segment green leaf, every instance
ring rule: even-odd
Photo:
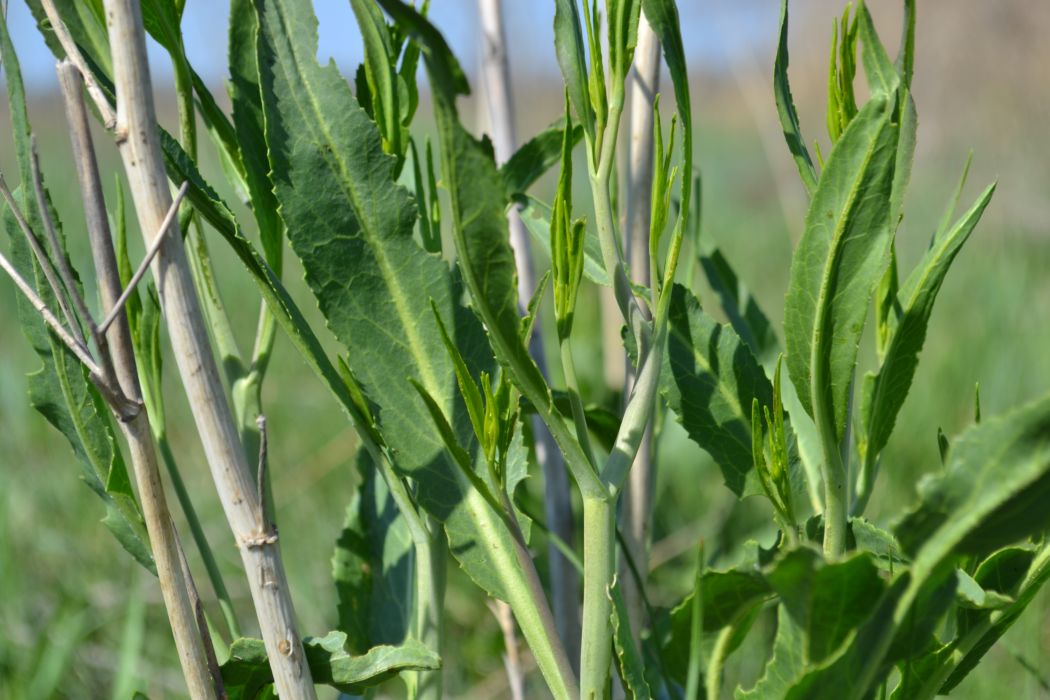
[[[128,552],[147,569],[156,574],[145,527],[115,435],[109,412],[94,386],[88,381],[86,371],[72,353],[47,328],[35,309],[19,293],[17,303],[21,330],[42,361],[42,367],[28,377],[30,403],[66,437],[81,464],[83,481],[105,502],[106,514],[103,522]],[[5,18],[0,18],[0,62],[3,66],[16,157],[22,184],[31,182],[30,153],[30,129],[22,77]],[[54,309],[55,300],[6,202],[0,206],[0,220],[11,241],[10,259],[19,274],[35,287],[40,298]],[[29,224],[36,233],[43,230],[43,220],[36,201],[23,185],[14,194]],[[56,213],[50,212],[61,240],[63,234]]]
[[[806,666],[804,658],[805,644],[802,629],[796,624],[782,604],[777,611],[777,630],[773,645],[773,653],[766,665],[762,676],[750,690],[737,689],[735,696],[736,700],[783,700],[795,679],[801,676]]]
[[[850,530],[853,536],[857,549],[869,553],[879,567],[892,573],[906,566],[908,560],[904,555],[901,545],[893,534],[878,527],[865,519],[857,517],[850,520]]]
[[[844,433],[850,390],[859,342],[871,297],[888,260],[891,231],[887,202],[892,186],[898,127],[891,121],[892,103],[884,98],[874,98],[862,108],[832,150],[810,204],[804,232],[792,260],[789,287],[785,303],[785,333],[788,368],[803,407],[814,419],[821,432],[839,441]]]
[[[677,113],[682,125],[682,179],[676,236],[683,236],[685,223],[690,219],[693,167],[693,131],[692,109],[686,56],[680,28],[680,21],[677,5],[674,0],[641,0],[646,19],[659,40],[674,89]],[[667,275],[667,284],[673,283],[674,261],[669,257],[670,268]],[[676,246],[672,244],[671,249],[675,250]]]
[[[512,198],[516,195],[525,193],[537,180],[560,161],[565,122],[564,116],[522,145],[499,170],[506,188],[507,195]],[[583,137],[583,128],[576,123],[572,128],[570,144],[573,148]]]
[[[333,333],[349,350],[349,365],[378,410],[379,428],[393,453],[396,469],[417,481],[419,505],[445,526],[450,548],[472,579],[488,592],[511,605],[544,670],[551,671],[553,658],[532,633],[539,628],[537,602],[530,595],[505,522],[468,480],[447,450],[426,406],[406,379],[416,379],[451,422],[461,445],[474,445],[469,418],[457,395],[453,368],[437,328],[431,304],[436,306],[472,372],[492,371],[491,355],[479,321],[458,303],[461,288],[443,260],[426,252],[412,239],[416,213],[411,195],[394,181],[395,159],[383,152],[376,126],[360,108],[334,64],[322,68],[316,61],[317,25],[309,4],[290,0],[266,0],[255,5],[260,13],[259,59],[266,130],[275,187],[289,239]],[[435,84],[466,88],[459,66],[448,62],[432,66]],[[490,186],[503,196],[502,184],[490,159]],[[502,283],[491,289],[494,302],[508,303]],[[442,174],[451,191],[455,192],[455,170],[445,167]],[[514,301],[512,334],[519,344],[516,305]],[[430,44],[422,42],[428,65],[432,64]],[[499,217],[504,233],[507,225],[500,206]]]
[[[143,24],[147,32],[171,54],[182,54],[181,12],[173,0],[141,0],[141,11]]]
[[[931,569],[952,555],[981,555],[1039,532],[1050,523],[1050,514],[1044,506],[1050,491],[1050,396],[981,423],[967,431],[952,444],[945,473],[926,478],[919,486],[921,504],[898,523],[895,531],[905,551],[914,557],[916,569]]]
[[[782,0],[780,22],[779,42],[775,60],[773,81],[775,102],[786,142],[793,156],[804,186],[811,196],[817,188],[817,173],[801,132],[799,120],[790,88],[788,76],[789,55],[788,50],[788,0]]]
[[[870,555],[866,553],[856,554],[842,561],[825,564],[821,555],[810,548],[801,548],[788,553],[777,562],[765,578],[781,598],[782,604],[802,631],[804,641],[804,656],[809,664],[819,664],[839,649],[853,631],[867,619],[873,606],[883,593],[885,586]]]
[[[761,574],[752,567],[742,567],[726,571],[704,570],[699,585],[702,613],[702,630],[708,639],[726,627],[748,621],[748,616],[772,596],[772,590]],[[681,683],[686,681],[689,663],[692,617],[696,598],[694,590],[670,611],[670,628],[668,638],[663,642],[662,657],[667,673],[673,679]],[[750,624],[741,624],[741,641]]]
[[[703,311],[698,300],[684,287],[675,284],[670,302],[668,344],[661,373],[661,392],[691,438],[711,455],[722,471],[727,486],[739,497],[761,493],[761,486],[753,470],[754,462],[751,440],[751,406],[754,398],[765,406],[772,406],[772,385],[748,348],[730,326],[718,324]]]
[[[570,99],[577,116],[577,121],[581,123],[589,141],[593,143],[595,136],[594,114],[591,105],[588,88],[589,82],[580,18],[576,0],[555,0],[554,35],[558,61]]]
[[[700,262],[708,283],[719,297],[720,305],[733,328],[760,362],[764,363],[775,358],[780,348],[773,325],[757,303],[747,286],[738,277],[735,271],[719,249],[715,248],[707,254],[700,256]]]
[[[80,49],[87,54],[90,61],[108,76],[112,73],[112,66],[102,0],[53,0],[56,11]],[[27,0],[38,27],[52,53],[57,57],[64,57],[65,53],[60,44],[45,13],[40,0]]]
[[[1013,602],[1012,598],[991,590],[986,590],[963,570],[957,570],[958,583],[956,592],[960,613],[977,610],[994,610],[1003,608]]]
[[[375,646],[362,655],[351,655],[346,649],[347,635],[341,632],[329,632],[325,637],[304,639],[304,649],[308,666],[316,683],[330,686],[344,693],[358,695],[403,671],[433,670],[441,666],[437,655],[415,640],[409,640],[398,646]],[[263,641],[258,639],[243,638],[234,641],[230,648],[230,658],[221,665],[222,678],[230,700],[249,700],[264,697],[273,681]]]
[[[902,286],[898,299],[903,312],[886,353],[882,366],[870,387],[870,396],[862,396],[861,417],[867,426],[868,450],[876,454],[884,448],[892,432],[897,415],[904,403],[918,364],[918,355],[924,343],[928,324],[938,292],[952,263],[976,226],[994,194],[994,184],[981,195],[973,206],[944,237],[936,241]]]
[[[615,583],[609,590],[609,596],[613,603],[611,619],[613,641],[619,672],[625,690],[633,700],[648,700],[651,696],[650,689],[645,677],[645,667],[640,654],[634,643],[631,630],[629,616],[619,583]]]
[[[999,613],[990,623],[987,629],[966,653],[962,660],[958,663],[939,691],[946,695],[957,686],[977,665],[990,648],[1002,637],[1017,620],[1050,578],[1050,549],[1044,547],[1036,556],[1023,580],[1014,602]],[[972,622],[971,629],[976,628],[976,624]]]
[[[277,210],[278,204],[269,175],[269,165],[264,129],[264,116],[262,111],[257,54],[258,20],[251,0],[231,0],[230,13],[229,58],[230,78],[228,89],[230,95],[237,148],[244,164],[245,180],[266,261],[278,277],[282,269],[283,237],[282,225]]]
[[[532,240],[550,257],[551,253],[550,232],[550,222],[551,208],[546,204],[532,197],[526,197],[527,206],[520,213],[523,222],[532,236]],[[592,282],[602,286],[611,286],[611,281],[602,261],[601,255],[600,244],[596,235],[589,233],[585,236],[584,245],[584,265],[583,270],[584,276]]]
[[[332,559],[333,579],[337,590],[339,630],[347,634],[347,650],[360,655],[376,644],[400,644],[408,638],[412,622],[411,602],[416,595],[414,570],[413,547],[407,524],[395,505],[385,482],[379,475],[366,451],[360,450],[358,454],[358,471],[363,479],[346,511],[346,518]]]
[[[902,79],[905,88],[910,89],[914,68],[915,40],[916,12],[916,0],[904,0],[904,18],[900,48],[895,66]]]
[[[384,152],[397,156],[399,170],[408,144],[402,144],[401,108],[398,103],[398,75],[396,69],[396,55],[390,40],[390,33],[382,13],[378,6],[370,0],[350,0],[362,36],[365,52],[365,73],[372,98],[373,116],[382,136]]]
[[[879,96],[892,97],[900,85],[900,77],[884,46],[878,36],[871,17],[866,5],[861,3],[857,10],[857,21],[859,25],[859,35],[862,45],[862,58],[872,97]]]

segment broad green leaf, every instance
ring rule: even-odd
[[[867,608],[867,619],[856,631],[849,642],[823,664],[806,668],[804,673],[782,697],[791,700],[857,700],[868,697],[870,689],[891,670],[893,663],[925,649],[934,626],[953,600],[956,579],[951,568],[944,568],[914,583],[907,575],[898,578],[878,601]]]
[[[708,253],[700,256],[700,262],[708,283],[719,297],[720,305],[733,328],[750,349],[756,358],[763,364],[774,359],[780,348],[773,325],[757,303],[747,286],[738,277],[735,271],[719,249],[715,248]]]
[[[445,446],[425,406],[407,380],[416,379],[451,420],[461,444],[473,445],[472,428],[456,392],[454,374],[430,307],[435,304],[472,371],[491,370],[491,357],[480,323],[459,304],[460,287],[443,260],[427,253],[412,239],[416,213],[411,195],[394,181],[395,158],[384,153],[375,125],[358,105],[334,64],[323,68],[316,62],[317,25],[309,4],[290,0],[267,0],[256,4],[260,15],[259,60],[266,130],[275,187],[290,242],[305,267],[307,279],[334,334],[349,350],[349,363],[364,391],[378,407],[379,428],[395,456],[395,468],[417,481],[419,504],[445,526],[450,548],[468,573],[485,591],[510,603],[544,671],[554,670],[553,657],[532,632],[539,629],[537,602],[530,596],[509,533],[500,517],[462,475]],[[461,87],[466,83],[457,68],[443,65],[442,80]],[[492,288],[494,301],[507,302],[502,289]],[[443,176],[453,191],[454,172],[444,169]],[[488,185],[504,192],[497,174]],[[518,332],[516,305],[512,307],[515,340]]]
[[[979,564],[970,580],[979,590],[976,595],[970,595],[974,610],[959,609],[956,628],[958,636],[962,636],[982,623],[989,614],[980,608],[991,607],[990,610],[1005,598],[1006,606],[1016,602],[1016,596],[1020,593],[1027,574],[1036,558],[1036,553],[1030,549],[1019,547],[1008,547],[995,552]]]
[[[777,630],[773,645],[773,653],[766,665],[762,676],[750,690],[737,689],[735,695],[736,700],[783,700],[795,679],[801,676],[806,665],[803,657],[805,646],[802,630],[787,612],[782,604],[777,611]]]
[[[611,621],[613,642],[620,676],[625,690],[632,700],[647,700],[652,696],[645,675],[645,666],[640,654],[634,643],[632,635],[629,616],[620,584],[616,583],[609,590],[609,596],[613,603],[612,608]]]
[[[360,655],[376,644],[400,644],[408,638],[412,622],[412,602],[415,597],[413,546],[407,526],[394,503],[384,480],[380,477],[367,453],[362,449],[358,454],[358,469],[362,480],[346,512],[346,518],[332,560],[333,578],[337,591],[339,630],[347,634],[347,650]]]
[[[970,584],[980,591],[1011,597],[1004,611],[960,609],[957,616],[956,636],[945,644],[936,644],[925,654],[909,663],[901,664],[901,680],[891,696],[891,700],[912,700],[929,697],[932,690],[946,695],[965,677],[987,651],[1017,619],[1050,574],[1048,550],[1037,553],[1030,549],[1011,547],[995,552],[979,565]]]
[[[550,220],[551,210],[548,205],[532,197],[526,197],[527,206],[520,213],[523,222],[532,236],[532,240],[540,247],[549,258],[551,254],[550,231]],[[602,286],[611,286],[609,275],[602,262],[600,244],[596,235],[589,233],[585,236],[584,247],[584,276],[592,282]]]
[[[727,486],[739,497],[761,493],[761,486],[753,470],[754,463],[751,440],[751,406],[754,398],[763,406],[772,406],[772,386],[751,352],[729,325],[719,325],[703,311],[698,300],[682,286],[676,285],[671,294],[667,348],[661,373],[660,390],[691,438],[712,456],[721,469]]]
[[[738,644],[750,626],[749,616],[765,601],[772,597],[772,590],[759,572],[752,567],[741,567],[726,571],[704,570],[699,586],[702,609],[702,627],[706,646],[721,629],[731,625],[740,625]],[[670,678],[682,683],[686,680],[689,663],[692,615],[696,599],[695,592],[685,597],[671,612],[668,638],[663,642],[662,657],[666,671]]]
[[[19,320],[23,332],[42,362],[42,367],[28,377],[30,403],[66,437],[81,464],[83,481],[105,502],[107,513],[103,522],[128,552],[147,569],[156,574],[146,530],[115,435],[109,412],[94,386],[88,381],[86,371],[72,353],[48,330],[34,308],[19,294],[17,300]],[[25,184],[31,182],[30,153],[30,128],[20,67],[9,34],[5,18],[0,17],[0,63],[3,67],[18,170],[23,184],[13,195],[34,232],[43,232],[42,214]],[[10,260],[21,276],[35,287],[40,298],[52,308],[56,308],[53,296],[6,202],[0,206],[0,220],[11,241]],[[61,224],[53,210],[51,215],[61,238]]]
[[[915,567],[931,568],[952,555],[981,555],[1039,532],[1050,523],[1050,512],[1043,506],[1050,491],[1050,400],[1049,396],[997,417],[982,421],[953,442],[945,472],[925,479],[919,486],[921,504],[899,522],[895,531],[905,551],[915,557]]]
[[[565,121],[563,117],[539,133],[520,147],[499,169],[506,188],[507,195],[512,198],[516,195],[525,193],[538,179],[560,161]],[[574,147],[583,136],[583,130],[577,123],[572,128],[571,143]]]
[[[825,564],[821,555],[810,548],[801,548],[788,553],[777,562],[766,576],[767,581],[780,597],[783,605],[802,632],[804,657],[811,664],[819,664],[833,654],[865,619],[886,588],[870,555],[859,553],[839,562]]]
[[[589,80],[577,0],[555,0],[554,35],[558,61],[570,99],[577,116],[577,121],[582,125],[590,143],[595,139],[594,115],[591,105],[588,88]]]
[[[833,432],[837,442],[844,433],[850,391],[861,333],[873,292],[888,259],[891,230],[887,200],[891,192],[899,127],[891,122],[893,103],[884,98],[874,98],[863,107],[833,148],[811,201],[804,232],[793,257],[785,309],[785,333],[788,368],[801,402],[823,432]]]
[[[788,78],[789,55],[788,50],[788,0],[782,0],[780,22],[779,42],[775,60],[773,81],[775,102],[786,142],[793,156],[804,186],[811,196],[817,188],[817,174],[803,137]]]
[[[473,551],[481,539],[474,529],[470,491],[459,479],[424,406],[406,379],[417,378],[453,422],[465,445],[471,444],[469,424],[456,395],[452,368],[434,321],[431,303],[453,324],[453,334],[469,360],[478,360],[485,350],[479,327],[456,305],[457,289],[445,263],[422,250],[411,237],[416,214],[409,192],[394,183],[394,158],[383,152],[375,125],[359,107],[333,64],[323,68],[316,62],[316,20],[307,4],[273,0],[256,5],[260,16],[259,55],[267,136],[276,192],[291,244],[305,267],[307,279],[334,334],[349,350],[349,364],[366,394],[378,407],[379,426],[389,446],[396,452],[396,467],[421,482],[422,504],[449,527],[454,550]],[[493,592],[501,590],[496,576],[477,574]],[[490,527],[500,530],[496,513],[489,513]],[[457,547],[458,537],[469,537]]]
[[[347,635],[341,632],[329,632],[325,637],[304,639],[304,648],[307,664],[316,683],[330,686],[344,693],[358,695],[403,671],[436,669],[441,666],[438,656],[417,641],[411,640],[397,646],[375,646],[362,655],[352,655],[346,650]],[[230,658],[221,665],[222,678],[230,700],[252,700],[264,696],[273,681],[263,641],[258,639],[243,638],[234,641],[230,648]]]

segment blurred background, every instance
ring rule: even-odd
[[[990,416],[1050,390],[1050,43],[1050,3],[1027,0],[925,0],[919,7],[914,94],[920,117],[915,168],[897,244],[902,276],[919,260],[972,148],[976,155],[960,208],[964,209],[992,179],[1000,182],[995,198],[941,290],[912,392],[897,423],[869,515],[882,525],[914,499],[918,476],[938,468],[937,430],[952,436],[972,423],[975,384],[979,383],[983,412]],[[159,698],[177,696],[181,681],[155,581],[133,562],[99,523],[101,502],[82,484],[69,445],[28,405],[25,375],[39,365],[18,329],[11,284],[0,278],[0,654],[0,697],[128,697],[137,689]],[[698,165],[703,172],[703,235],[717,242],[779,329],[792,245],[800,235],[807,201],[780,132],[770,86],[780,4],[773,0],[680,0],[693,89]],[[341,412],[282,337],[265,390],[275,496],[288,570],[305,631],[323,635],[335,622],[329,559],[357,478],[352,464],[357,443]],[[727,549],[749,537],[769,540],[768,513],[760,503],[737,506],[710,460],[670,425],[658,447],[659,481],[653,552],[653,598],[657,605],[670,605],[687,590],[699,537]],[[86,262],[81,213],[51,58],[22,0],[11,0],[7,16],[30,94],[30,115],[40,143],[44,172],[77,261]],[[553,2],[506,0],[505,13],[520,140],[559,117],[563,94],[552,45]],[[1044,592],[984,663],[955,693],[956,698],[1050,697],[1043,670],[1050,659],[1050,597]],[[449,696],[500,697],[506,694],[498,626],[458,568],[450,565],[449,641],[463,662],[447,669]],[[833,20],[843,9],[836,0],[795,0],[791,17],[791,79],[805,137],[828,153],[824,116],[828,45]],[[168,372],[169,431],[183,471],[235,598],[248,608],[236,554],[178,385]],[[183,29],[190,60],[225,105],[226,9],[224,1],[187,0]],[[331,58],[349,76],[363,57],[349,2],[314,0],[320,20],[320,59]],[[257,299],[248,276],[217,239],[211,245],[228,307],[245,346],[254,334]],[[433,0],[432,16],[471,76],[476,74],[478,28],[474,0]],[[581,331],[594,341],[577,343],[584,395],[613,401],[599,362],[599,313],[579,313]],[[162,122],[173,131],[177,122],[167,55],[154,45],[151,64]],[[901,3],[881,0],[870,7],[891,56],[897,51]],[[294,263],[284,277],[318,329],[324,325]],[[0,169],[14,171],[7,104],[0,108]],[[95,138],[110,183],[117,169],[112,141],[99,130]],[[223,180],[202,128],[202,163],[213,184]],[[739,662],[730,672],[745,681],[760,672],[762,657]],[[865,338],[860,361],[871,367],[873,341]],[[425,103],[417,124],[430,128]],[[592,289],[581,303],[598,305]]]

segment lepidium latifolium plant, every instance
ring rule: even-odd
[[[230,0],[227,95],[215,96],[186,57],[180,0],[26,0],[55,58],[87,230],[63,228],[44,174],[63,165],[38,161],[23,83],[6,23],[0,25],[0,47],[17,169],[0,182],[7,250],[0,262],[15,285],[23,333],[42,363],[29,380],[31,404],[67,438],[105,512],[103,524],[136,561],[156,576],[188,695],[194,698],[349,697],[681,698],[919,700],[955,690],[1024,611],[1049,576],[1050,397],[983,419],[956,437],[939,436],[941,460],[918,485],[918,499],[877,522],[864,518],[895,423],[909,392],[941,283],[992,199],[994,183],[965,208],[967,166],[915,269],[900,269],[895,251],[916,149],[915,0],[905,0],[900,49],[891,58],[863,1],[846,6],[831,36],[824,151],[799,122],[788,81],[788,2],[782,2],[770,108],[776,112],[809,205],[789,268],[782,328],[775,328],[702,225],[700,164],[694,161],[694,112],[681,23],[675,0],[553,0],[554,52],[562,74],[560,119],[519,145],[516,140],[506,36],[498,0],[478,0],[488,137],[463,125],[466,74],[421,2],[350,0],[365,60],[350,76],[317,61],[317,19],[306,0]],[[298,533],[279,527],[271,453],[263,391],[278,337],[302,360],[356,433],[355,475],[344,522],[318,523],[310,538],[340,532],[329,567],[337,607],[322,614],[328,627],[303,630],[295,611],[319,600],[316,591],[291,589],[281,554]],[[653,479],[663,470],[697,471],[697,464],[661,459],[660,436],[672,428],[688,435],[716,463],[725,483],[688,482],[729,499],[760,499],[771,537],[743,543],[709,531],[696,540],[697,569],[671,606],[649,595]],[[174,387],[184,392],[229,530],[221,541],[204,528],[165,409]],[[163,48],[175,76],[178,133],[159,126],[145,47],[148,36]],[[578,358],[627,353],[624,383],[612,400],[579,379]],[[446,593],[499,620],[496,635],[450,622]],[[592,305],[600,294],[610,298],[618,344],[596,339]],[[250,346],[237,336],[230,308],[258,314]],[[95,149],[117,149],[117,182],[100,174]],[[223,299],[226,277],[254,282],[249,298]],[[133,263],[127,238],[136,225],[144,235],[145,259]],[[289,254],[306,281],[286,288],[281,271]],[[502,685],[484,684],[469,665],[507,674]],[[235,269],[212,262],[217,248],[241,262]],[[220,563],[239,553],[238,581]],[[213,187],[199,165],[205,154],[217,179]],[[59,678],[55,695],[82,694]]]

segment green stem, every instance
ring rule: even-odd
[[[165,432],[161,430],[155,430],[154,436],[173,487],[206,570],[208,577],[216,596],[222,614],[232,639],[240,638],[242,634],[230,596],[211,548],[178,468]],[[158,425],[156,421],[151,421],[151,425]]]
[[[571,342],[569,338],[564,338],[559,342],[563,373],[569,398],[577,435],[577,439],[582,449],[589,460],[593,468],[598,469],[590,442],[585,412],[580,395],[574,360],[571,349]]]
[[[824,523],[823,549],[826,558],[833,559],[841,557],[845,553],[849,503],[848,484],[848,475],[842,456],[842,446],[837,439],[830,397],[823,396],[822,387],[829,386],[824,372],[820,370],[821,364],[818,360],[814,365],[812,386],[818,388],[814,393],[814,418],[820,437],[823,455],[822,475],[825,491],[823,519]]]
[[[615,523],[614,519],[615,499],[585,498],[583,504],[584,574],[583,578],[584,598],[582,620],[580,695],[582,700],[599,700],[605,697],[606,687],[610,679],[611,649],[610,625],[611,605],[608,593],[609,587],[615,573]]]
[[[415,617],[415,637],[434,652],[441,653],[442,626],[441,612],[443,607],[444,587],[444,559],[440,554],[441,549],[434,540],[440,538],[440,530],[436,530],[435,537],[414,541],[416,584]],[[440,700],[443,692],[443,678],[441,669],[433,671],[426,671],[415,673],[415,698],[422,700]]]
[[[837,558],[844,554],[846,542],[848,490],[846,484],[846,474],[841,462],[839,450],[833,439],[829,440],[824,438],[825,431],[821,431],[825,464],[823,474],[825,490],[823,547],[825,556],[830,559]]]
[[[718,700],[721,694],[721,684],[724,664],[729,652],[729,647],[736,630],[736,626],[732,624],[721,630],[718,636],[707,667],[707,674],[705,679],[706,697],[711,700]]]

